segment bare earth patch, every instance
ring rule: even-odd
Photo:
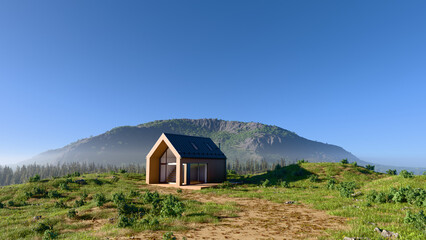
[[[326,229],[341,229],[346,228],[345,218],[330,216],[326,212],[312,209],[304,205],[296,204],[280,204],[261,199],[235,198],[222,195],[206,194],[202,194],[197,192],[184,190],[180,195],[183,198],[196,200],[202,202],[213,202],[217,203],[236,202],[241,211],[239,212],[237,217],[221,219],[220,223],[194,223],[191,230],[173,233],[179,239],[185,236],[188,239],[316,239],[320,236],[327,236]],[[155,232],[147,231],[136,234],[131,239],[161,239],[164,232]],[[157,191],[164,194],[171,193],[176,194],[176,189],[165,188],[153,186],[143,186],[146,188]],[[130,239],[129,237],[120,237],[119,239]]]

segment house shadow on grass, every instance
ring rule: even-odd
[[[269,180],[269,183],[273,185],[279,184],[280,182],[285,181],[288,183],[301,180],[306,179],[315,174],[309,171],[302,167],[298,164],[293,164],[288,166],[282,167],[277,167],[273,170],[269,170],[266,172],[261,174],[249,176],[241,179],[244,183],[253,184],[260,184],[266,180]]]

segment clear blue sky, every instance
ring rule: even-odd
[[[102,133],[116,126],[137,124],[160,119],[183,118],[218,118],[228,120],[252,121],[275,125],[291,130],[304,137],[341,146],[364,160],[403,166],[426,166],[426,1],[418,1],[172,1],[11,1],[0,1],[0,162],[11,162],[25,159],[46,150],[61,147],[78,139]]]

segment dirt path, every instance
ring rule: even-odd
[[[180,194],[183,198],[196,200],[202,202],[213,202],[217,203],[236,202],[241,211],[236,218],[224,218],[218,223],[194,223],[191,230],[182,232],[174,232],[174,235],[179,239],[185,236],[188,239],[317,239],[317,237],[327,235],[324,230],[329,229],[340,229],[345,228],[345,222],[344,218],[331,216],[322,211],[312,209],[300,204],[280,204],[261,199],[235,198],[223,195],[207,194],[202,194],[195,191],[185,190]],[[131,239],[162,239],[163,232],[142,232]],[[161,193],[176,193],[176,189],[150,186],[144,186],[145,189],[156,190]]]

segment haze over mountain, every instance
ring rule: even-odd
[[[121,165],[131,163],[146,163],[144,158],[162,132],[188,135],[210,137],[216,144],[220,144],[222,151],[227,155],[229,162],[238,159],[243,162],[248,159],[260,160],[264,159],[271,163],[275,162],[283,158],[289,163],[302,159],[312,162],[337,162],[346,157],[350,162],[355,161],[362,165],[368,164],[342,148],[338,146],[319,142],[306,139],[288,130],[275,126],[252,122],[229,121],[214,119],[175,119],[171,120],[159,120],[135,126],[125,126],[114,128],[100,135],[79,140],[61,148],[44,152],[22,163],[25,164],[33,163],[42,164],[51,164],[77,162],[92,162],[100,164],[108,164]],[[385,166],[376,166],[382,171],[390,168]]]

